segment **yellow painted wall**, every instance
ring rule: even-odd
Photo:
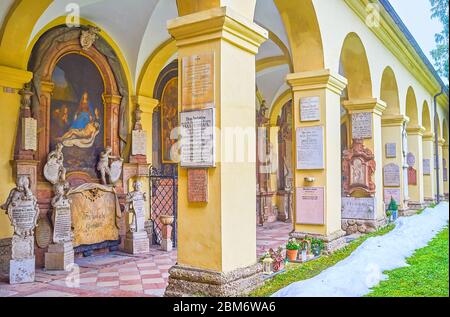
[[[424,195],[424,199],[435,199],[436,191],[435,171],[434,150],[434,142],[433,144],[434,134],[432,133],[428,133],[423,136],[423,159],[430,159],[430,167],[431,175],[424,175],[423,178]]]
[[[413,153],[416,159],[415,167],[417,174],[417,185],[409,185],[408,187],[410,200],[411,202],[424,203],[423,173],[423,158],[422,137],[421,133],[417,134],[413,134],[409,133],[408,136],[408,148],[409,152]]]

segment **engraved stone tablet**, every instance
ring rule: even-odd
[[[214,51],[208,54],[183,57],[182,62],[182,111],[199,110],[214,107]]]
[[[408,170],[408,185],[415,186],[417,185],[417,171],[413,167],[409,167]]]
[[[15,232],[31,232],[34,230],[36,223],[36,218],[37,216],[35,202],[32,200],[19,200],[15,206],[10,205],[10,214],[15,228],[16,228]]]
[[[414,167],[416,160],[414,154],[410,152],[410,153],[407,154],[407,163],[409,167]]]
[[[429,159],[423,159],[423,174],[426,175],[431,175],[431,160]]]
[[[22,133],[24,150],[31,150],[36,151],[37,149],[37,120],[33,118],[23,118],[22,120],[23,124],[22,125],[23,129]]]
[[[391,197],[392,198],[397,202],[395,203],[399,204],[401,203],[401,192],[400,188],[385,188],[384,191],[384,202],[387,206],[391,201]]]
[[[188,169],[188,198],[189,202],[194,203],[201,203],[208,202],[208,169]]]
[[[53,239],[54,243],[61,243],[68,242],[72,241],[73,236],[72,235],[72,231],[71,210],[69,204],[68,206],[55,208],[55,213],[54,228]]]
[[[393,163],[386,165],[383,170],[383,174],[384,186],[394,187],[399,186],[400,186],[400,167],[397,165]]]
[[[48,247],[52,240],[52,230],[49,221],[45,218],[41,218],[38,220],[38,224],[35,230],[36,243],[39,248],[44,249]]]
[[[140,130],[133,130],[132,133],[132,155],[146,155],[147,153],[147,138],[146,131]]]
[[[324,169],[324,145],[323,141],[324,135],[324,128],[320,126],[313,127],[297,128],[296,133],[297,157],[297,169],[308,170],[320,169]]]
[[[396,147],[396,143],[387,143],[385,146],[385,150],[386,158],[396,158],[397,156]]]
[[[296,220],[297,224],[323,225],[325,220],[324,217],[324,187],[304,187],[302,188],[297,188],[296,191],[297,204],[296,205]]]
[[[300,117],[302,122],[314,121],[318,121],[321,119],[320,106],[320,97],[306,97],[300,99]]]
[[[366,112],[362,112],[364,113],[356,113],[352,114],[352,138],[355,139],[368,139],[372,138],[372,113]]]
[[[206,109],[197,111],[183,112],[180,114],[181,124],[181,167],[189,168],[202,167],[215,167],[215,113],[214,109]]]
[[[364,198],[346,197],[342,197],[341,215],[343,219],[358,219],[371,220],[375,219],[375,198]]]

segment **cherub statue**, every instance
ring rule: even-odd
[[[119,157],[110,155],[112,154],[112,148],[108,146],[100,155],[100,157],[99,161],[97,165],[97,170],[100,172],[101,176],[101,180],[103,185],[113,184],[114,182],[115,181],[111,179],[111,166],[109,162],[110,158],[112,160],[118,160],[122,161],[124,160]],[[107,179],[107,175],[109,179],[109,184],[107,180]]]
[[[140,216],[136,214],[136,209],[135,202],[146,202],[147,200],[146,193],[142,191],[142,183],[139,181],[135,181],[133,187],[134,185],[134,191],[128,193],[126,199],[126,212],[128,212],[132,217],[131,221],[130,228],[129,228],[131,232],[138,232],[144,229],[145,228],[140,228],[139,224],[138,223],[138,216]]]

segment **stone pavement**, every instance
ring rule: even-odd
[[[76,265],[71,273],[59,272],[50,272],[40,269],[36,270],[36,283],[17,285],[7,285],[7,278],[0,279],[0,297],[125,297],[162,296],[166,288],[170,269],[176,262],[177,254],[176,250],[169,253],[160,250],[154,245],[148,255],[134,256],[119,252],[115,252],[108,254],[76,259]],[[275,248],[286,243],[292,224],[280,223],[275,223],[257,228],[257,248],[258,256],[270,248]]]

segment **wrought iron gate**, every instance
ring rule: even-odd
[[[159,218],[162,215],[173,215],[175,219],[173,224],[172,239],[174,247],[176,247],[177,239],[177,208],[178,186],[178,174],[177,165],[170,164],[165,164],[161,170],[151,167],[150,170],[150,179],[151,197],[150,201],[151,207],[151,219],[153,223],[153,243],[160,245],[162,240],[162,230],[163,226]]]

